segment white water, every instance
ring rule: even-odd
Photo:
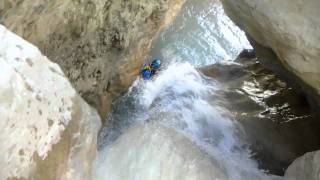
[[[274,179],[258,169],[257,163],[251,159],[251,155],[246,146],[245,135],[240,126],[232,118],[227,109],[220,105],[223,100],[217,93],[221,88],[219,84],[213,80],[203,76],[193,67],[234,58],[243,48],[250,47],[243,33],[237,28],[232,23],[223,13],[220,2],[204,0],[200,2],[189,0],[171,27],[161,34],[161,38],[155,41],[151,56],[167,60],[165,69],[160,72],[152,81],[137,80],[126,95],[116,101],[108,118],[108,126],[104,127],[99,135],[99,153],[94,165],[93,179],[104,180],[138,180],[197,179],[201,180],[210,179],[254,180],[259,179]]]
[[[223,174],[229,179],[272,179],[257,168],[257,163],[250,158],[250,151],[248,151],[242,138],[244,135],[240,127],[236,122],[232,120],[228,111],[219,105],[219,101],[223,101],[223,99],[210,100],[219,89],[219,84],[212,80],[204,77],[189,63],[180,63],[170,65],[167,69],[162,71],[153,81],[149,81],[137,80],[135,84],[127,96],[122,97],[127,100],[117,102],[123,109],[117,109],[109,119],[117,122],[130,121],[130,123],[123,123],[121,128],[123,133],[115,142],[113,141],[101,150],[95,165],[94,179],[139,179],[138,177],[147,177],[153,179],[167,179],[166,175],[158,176],[165,169],[157,167],[155,171],[148,172],[162,161],[166,161],[176,156],[180,157],[185,155],[180,153],[176,155],[173,153],[167,156],[163,156],[163,151],[168,151],[167,147],[156,146],[157,141],[164,143],[174,141],[175,137],[171,136],[164,138],[154,139],[154,131],[149,131],[145,132],[144,127],[151,123],[157,123],[160,130],[162,126],[168,127],[172,130],[177,132],[193,142],[195,146],[201,150],[186,153],[198,153],[202,150],[211,156],[206,157],[216,163],[211,167],[223,169],[218,172]],[[140,131],[140,130],[127,130],[127,126],[138,123],[143,124],[133,128],[140,128],[142,134],[129,133],[133,131]],[[179,165],[185,163],[175,164],[173,171],[179,174],[181,170],[185,170]],[[106,137],[106,133],[110,133],[111,129],[105,128],[99,139]],[[136,111],[133,117],[130,111],[138,108],[142,111]],[[173,149],[178,147],[185,148],[182,144],[174,144]],[[154,152],[156,148],[159,150],[158,155],[162,157],[161,161]],[[115,134],[119,133],[119,128],[113,128]],[[135,171],[128,173],[133,167]],[[126,141],[131,137],[130,143]],[[137,143],[140,147],[134,147]],[[199,165],[195,162],[194,167]],[[197,175],[203,173],[205,173],[200,171]],[[128,107],[123,104],[130,104]],[[142,144],[140,139],[144,139]],[[159,159],[154,161],[151,159]],[[199,156],[195,154],[192,156]]]
[[[165,60],[183,62],[187,61],[196,66],[202,66],[218,62],[222,60],[233,60],[244,49],[250,49],[252,48],[245,35],[225,14],[221,3],[217,0],[188,0],[183,8],[172,24],[172,25],[165,29],[155,41],[153,45],[153,48],[150,53],[150,57],[158,57]]]

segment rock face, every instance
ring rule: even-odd
[[[0,65],[1,69],[0,74],[0,148],[0,179],[89,179],[91,175],[91,163],[95,156],[96,152],[96,135],[99,129],[101,123],[97,112],[88,105],[77,94],[57,64],[52,63],[35,47],[9,31],[4,27],[0,25]]]
[[[283,65],[290,71],[301,79],[307,84],[316,90],[318,95],[320,95],[320,42],[320,19],[318,18],[320,14],[320,1],[316,0],[309,0],[305,1],[299,0],[284,0],[280,1],[276,0],[222,0],[224,6],[227,13],[235,23],[241,27],[245,31],[259,44],[274,51]]]
[[[132,127],[117,139],[115,143],[100,152],[99,153],[97,160],[94,174],[93,179],[102,180],[106,179],[119,180],[144,179],[170,180],[177,179],[191,180],[198,179],[205,180],[222,179],[227,179],[227,173],[219,163],[214,161],[210,156],[201,149],[193,142],[187,138],[173,130],[157,123],[149,123],[145,124],[139,124]]]
[[[319,97],[320,93],[320,33],[320,22],[319,15],[320,1],[314,0],[309,0],[305,1],[299,0],[284,0],[280,1],[274,0],[222,0],[225,9],[227,13],[235,23],[241,27],[252,39],[252,44],[257,52],[258,56],[270,61],[278,59],[285,68],[299,78],[297,81],[308,94],[315,95],[312,104],[320,105]],[[319,157],[315,152],[304,156],[295,161],[289,168],[286,173],[286,179],[319,179],[318,161]],[[304,82],[313,90],[310,91],[308,87],[304,89]],[[270,49],[275,53],[277,57],[270,55]]]
[[[47,1],[43,0],[31,1],[18,1],[4,0],[0,5],[0,21],[11,30],[39,47],[41,51],[53,61],[59,64],[75,88],[85,100],[97,108],[101,116],[104,117],[113,98],[126,91],[139,71],[140,67],[144,60],[152,40],[161,27],[167,24],[183,4],[184,0],[73,0],[55,0]]]
[[[320,168],[319,164],[320,158],[320,152],[318,151],[314,151],[316,152],[311,152],[306,154],[301,157],[300,157],[293,162],[286,171],[284,178],[284,180],[299,180],[303,179],[310,180],[316,180],[320,179]]]
[[[298,92],[286,81],[281,78],[272,71],[265,68],[251,52],[243,51],[237,59],[232,62],[222,62],[212,65],[204,67],[200,69],[204,74],[215,79],[223,84],[223,90],[219,92],[219,96],[224,98],[223,106],[227,108],[232,113],[234,117],[242,126],[246,132],[250,148],[253,152],[253,157],[259,162],[259,168],[263,169],[272,174],[283,176],[286,168],[298,157],[302,155],[306,152],[313,151],[320,148],[320,122],[318,117],[311,113],[311,108],[302,93]],[[213,98],[214,102],[218,98]]]

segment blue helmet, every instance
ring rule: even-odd
[[[160,68],[161,66],[161,60],[159,59],[154,59],[151,64],[151,67],[156,70]]]

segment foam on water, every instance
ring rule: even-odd
[[[222,60],[232,60],[244,49],[250,49],[252,48],[246,37],[244,32],[239,29],[226,15],[221,4],[218,0],[203,0],[199,1],[195,0],[188,0],[175,20],[169,27],[165,29],[155,41],[151,50],[150,55],[152,57],[158,57],[165,60],[182,62],[187,61],[196,66],[201,66],[219,62]]]
[[[93,179],[121,180],[126,179],[202,179],[221,179],[242,180],[271,179],[276,178],[267,175],[258,168],[257,162],[251,158],[251,154],[246,145],[245,134],[239,125],[233,120],[230,112],[221,105],[224,100],[218,93],[221,88],[218,82],[203,76],[195,67],[234,58],[245,48],[251,48],[243,32],[233,24],[231,20],[225,15],[220,2],[213,0],[205,0],[201,1],[189,0],[171,26],[161,33],[155,41],[149,56],[160,57],[166,66],[152,81],[145,81],[137,79],[127,94],[120,98],[113,104],[113,108],[107,120],[108,125],[103,128],[99,135],[99,154],[94,167]],[[159,128],[150,127],[149,124],[154,124]],[[162,126],[168,128],[162,131]],[[187,143],[183,138],[193,143]]]
[[[218,98],[213,102],[209,100],[220,88],[218,83],[201,75],[190,63],[174,63],[164,70],[160,72],[154,80],[150,81],[137,80],[129,93],[129,96],[125,96],[123,101],[118,101],[124,109],[113,111],[113,115],[117,114],[117,118],[112,121],[120,123],[119,128],[107,129],[100,135],[100,139],[106,138],[110,134],[118,134],[112,140],[117,139],[121,133],[125,133],[127,128],[138,122],[156,122],[171,128],[187,137],[210,155],[214,159],[219,163],[216,163],[226,169],[228,179],[272,179],[257,168],[257,163],[250,158],[250,151],[246,148],[246,144],[243,137],[245,136],[240,126],[233,120],[228,110],[219,105],[219,101],[224,101]],[[128,97],[132,97],[134,93],[134,98],[129,108],[121,103],[128,103]],[[129,112],[138,108],[142,111],[135,111],[135,115],[126,116],[124,112]],[[103,150],[100,152],[106,160],[110,154],[103,154],[110,151]],[[100,166],[104,166],[104,162],[100,162]],[[104,149],[108,149],[108,147],[103,145]],[[120,122],[127,122],[121,124]]]

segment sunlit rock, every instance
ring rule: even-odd
[[[91,163],[96,153],[96,135],[100,125],[100,120],[98,114],[80,98],[70,84],[58,65],[50,62],[46,57],[42,55],[38,49],[21,38],[7,30],[5,27],[0,25],[0,130],[0,179],[44,179],[48,180],[53,179],[89,179],[91,171]]]

